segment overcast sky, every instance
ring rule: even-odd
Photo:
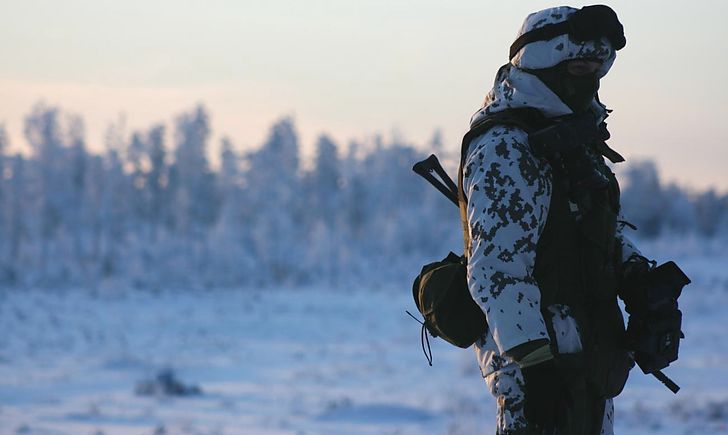
[[[498,67],[507,61],[507,50],[527,13],[559,4],[545,1],[429,0],[270,0],[266,1],[98,0],[0,0],[0,121],[6,124],[14,149],[23,147],[22,122],[34,103],[40,99],[81,115],[86,121],[87,140],[91,149],[101,149],[104,128],[123,111],[131,128],[146,128],[156,122],[170,122],[176,114],[202,101],[212,112],[215,150],[220,136],[227,133],[242,150],[261,145],[273,120],[293,113],[307,151],[323,130],[343,145],[349,140],[395,129],[412,141],[424,143],[438,126],[443,131],[446,146],[455,151],[472,113],[478,109]],[[628,157],[655,157],[664,178],[698,188],[712,186],[728,191],[728,131],[725,118],[728,99],[727,1],[666,2],[665,1],[608,1],[623,22],[628,43],[601,86],[601,98],[614,111],[609,121],[613,147]],[[590,3],[574,2],[576,8]]]

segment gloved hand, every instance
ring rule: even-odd
[[[566,405],[566,388],[553,359],[522,369],[525,396],[524,413],[529,425],[533,425],[542,430],[551,431],[556,429],[559,418],[564,412]]]

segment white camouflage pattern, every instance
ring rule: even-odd
[[[537,243],[545,225],[548,214],[552,189],[552,172],[548,163],[533,156],[529,147],[527,135],[523,130],[509,126],[496,126],[471,142],[464,164],[463,187],[468,200],[467,217],[471,242],[468,266],[468,284],[472,297],[485,313],[489,327],[484,336],[473,345],[481,372],[498,403],[497,434],[515,433],[526,425],[523,415],[523,380],[518,365],[504,352],[524,343],[549,337],[540,307],[540,292],[533,276]],[[597,58],[604,62],[600,70],[600,76],[606,74],[614,61],[615,53],[606,40],[576,44],[563,35],[550,41],[527,44],[514,59],[499,70],[493,87],[486,97],[483,108],[472,116],[471,126],[488,114],[512,108],[533,107],[550,117],[572,114],[571,110],[535,76],[520,68],[547,68],[568,59]],[[578,352],[581,348],[581,339],[576,322],[565,305],[555,305],[547,308],[552,315],[548,320],[554,327],[558,350],[563,353]],[[529,15],[520,33],[549,23],[562,21],[577,9],[558,7]],[[617,238],[623,247],[623,261],[639,251],[622,233],[622,225],[618,225]],[[603,434],[612,434],[613,409],[611,399],[605,410]],[[599,123],[606,117],[606,107],[594,99],[591,109],[599,115]]]
[[[551,168],[547,163],[541,162],[530,153],[526,132],[513,127],[497,126],[475,140],[464,166],[463,186],[468,199],[467,212],[471,242],[468,266],[468,281],[472,296],[485,313],[489,327],[488,338],[492,337],[495,350],[500,354],[520,344],[548,337],[546,326],[540,312],[540,291],[532,274],[534,269],[537,243],[548,216],[551,192]]]

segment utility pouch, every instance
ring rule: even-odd
[[[635,363],[634,359],[626,349],[619,348],[609,352],[608,357],[603,363],[608,363],[611,365],[602,372],[603,376],[601,384],[602,388],[600,396],[604,398],[613,398],[620,394],[624,388],[628,379],[629,374]]]
[[[679,342],[684,336],[681,331],[682,314],[678,308],[677,300],[684,286],[690,283],[690,279],[684,274],[674,262],[668,262],[648,272],[639,284],[634,287],[629,295],[625,295],[625,300],[630,317],[627,332],[627,340],[630,348],[635,351],[635,358],[638,364],[645,374],[653,373],[666,367],[678,358]]]
[[[609,309],[598,309],[592,313],[594,329],[592,339],[592,345],[589,355],[590,360],[588,364],[589,370],[587,376],[598,395],[606,399],[614,397],[621,393],[626,383],[630,371],[634,366],[634,360],[626,345],[624,338],[624,324],[620,308],[616,304]]]
[[[451,252],[443,260],[425,265],[413,283],[413,295],[415,303],[424,320],[424,325],[433,337],[439,337],[456,346],[463,348],[469,347],[486,332],[487,325],[485,316],[481,309],[472,298],[468,288],[466,274],[466,259]]]
[[[645,374],[653,373],[666,367],[671,363],[678,359],[679,340],[684,337],[681,331],[681,320],[682,316],[680,310],[675,309],[670,311],[660,313],[652,312],[645,315],[634,315],[630,317],[627,332],[627,336],[631,347],[635,350],[637,362]]]

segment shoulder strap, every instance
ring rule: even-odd
[[[520,109],[510,109],[492,114],[486,116],[471,127],[469,131],[463,137],[461,148],[460,162],[458,172],[458,201],[463,232],[464,246],[464,255],[466,259],[469,257],[470,249],[470,239],[467,216],[467,197],[464,192],[463,181],[464,165],[472,140],[485,133],[490,129],[497,125],[507,125],[517,127],[522,129],[528,133],[546,127],[549,123],[548,119],[544,116],[537,109],[529,108],[522,108]]]

